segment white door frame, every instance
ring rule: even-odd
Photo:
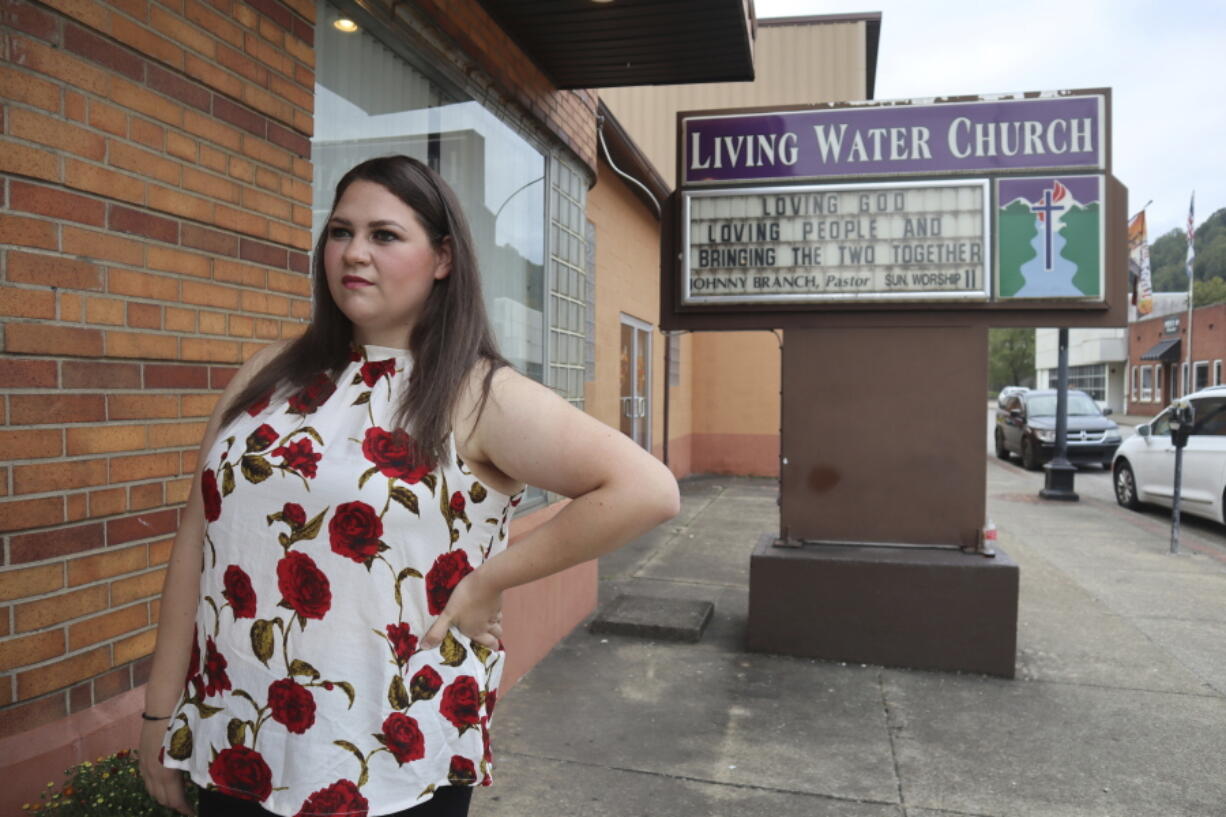
[[[630,375],[632,395],[628,398],[620,395],[621,385],[619,381],[619,412],[631,410],[635,428],[640,432],[642,440],[641,445],[648,451],[652,451],[652,412],[653,360],[652,356],[654,328],[650,323],[623,313],[619,313],[619,325],[629,326],[638,331],[631,333],[634,340],[631,350],[631,362]],[[637,394],[638,374],[636,369],[639,358],[638,345],[643,337],[646,341],[646,350],[642,357],[646,362],[646,376],[642,379],[646,385],[646,394]],[[625,405],[627,400],[631,402],[630,406]]]

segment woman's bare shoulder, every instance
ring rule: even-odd
[[[496,412],[505,407],[508,400],[513,402],[532,394],[548,399],[554,392],[519,372],[509,364],[499,365],[487,360],[482,360],[472,367],[463,385],[457,407],[457,431],[463,429],[470,432],[480,425],[488,411]],[[488,393],[486,387],[488,381]]]
[[[478,477],[500,491],[511,494],[522,488],[522,484],[508,476],[489,461],[482,439],[491,424],[497,424],[497,420],[491,419],[491,412],[497,413],[507,388],[520,381],[532,382],[507,365],[496,366],[492,361],[482,360],[471,368],[462,385],[457,402],[453,427],[457,451]]]

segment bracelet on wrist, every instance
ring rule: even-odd
[[[170,720],[171,716],[160,717],[149,715],[148,713],[142,712],[141,715],[142,719],[146,721],[156,722],[157,721]]]

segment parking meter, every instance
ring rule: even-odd
[[[1174,476],[1172,498],[1172,526],[1170,552],[1174,554],[1179,553],[1180,521],[1180,507],[1183,451],[1195,420],[1193,407],[1187,399],[1181,399],[1172,405],[1169,424],[1174,452]]]
[[[1173,404],[1169,426],[1173,445],[1179,450],[1185,447],[1194,423],[1194,409],[1188,400],[1180,400]]]

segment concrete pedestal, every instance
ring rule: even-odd
[[[998,549],[994,558],[952,550],[813,545],[796,548],[773,547],[774,535],[763,535],[751,556],[748,637],[749,650],[908,668],[982,673],[1010,678],[1015,676],[1019,571],[1015,562]]]

